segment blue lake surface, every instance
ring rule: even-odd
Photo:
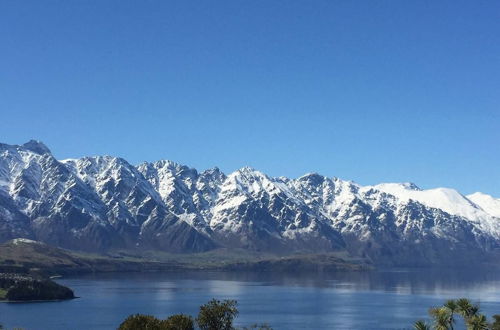
[[[196,315],[200,306],[212,298],[237,300],[240,314],[236,321],[237,327],[257,323],[267,323],[275,329],[411,329],[414,321],[418,319],[427,319],[427,308],[442,304],[445,299],[467,297],[480,303],[481,310],[489,316],[500,313],[500,276],[499,272],[480,270],[463,271],[441,270],[400,270],[350,273],[311,274],[251,273],[196,272],[170,273],[134,273],[110,274],[62,278],[57,281],[72,288],[80,299],[58,302],[28,303],[0,303],[0,322],[9,329],[17,326],[28,330],[91,329],[115,329],[128,315],[138,313],[151,314],[161,318],[177,313]]]

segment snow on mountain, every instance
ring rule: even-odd
[[[101,200],[106,206],[106,217],[115,230],[124,241],[123,244],[168,249],[172,251],[195,251],[213,246],[212,242],[195,229],[190,218],[175,216],[163,200],[160,194],[161,190],[157,191],[150,181],[145,178],[140,170],[123,159],[109,156],[97,157],[86,157],[81,159],[64,161],[65,165],[78,177],[95,191]]]
[[[386,262],[400,265],[442,262],[463,258],[479,261],[500,249],[500,200],[481,193],[464,196],[452,189],[442,188],[423,190],[410,183],[383,184],[364,187],[352,182],[311,173],[296,179],[274,178],[247,166],[226,176],[217,167],[201,172],[189,167],[165,160],[133,166],[123,159],[109,156],[88,157],[57,161],[42,142],[31,141],[23,145],[0,144],[0,241],[16,238],[34,239],[63,247],[87,250],[104,250],[112,248],[151,248],[174,252],[191,252],[204,251],[218,247],[238,247],[261,251],[282,252],[323,252],[339,250],[380,263]]]
[[[500,198],[495,198],[489,195],[479,192],[473,194],[467,195],[467,198],[483,209],[486,212],[495,217],[500,218]]]
[[[145,180],[135,167],[131,165],[123,159],[109,156],[101,157],[87,157],[76,160],[67,160],[63,162],[71,171],[96,192],[100,198],[110,209],[106,216],[113,222],[120,221],[124,221],[129,224],[139,225],[146,220],[153,208],[162,203],[161,198],[156,190]]]
[[[221,184],[225,179],[225,175],[217,168],[205,171],[200,174],[194,169],[169,161],[159,161],[152,163],[144,163],[138,166],[138,170],[143,176],[158,192],[169,211],[179,216],[185,221],[199,230],[205,233],[210,231],[209,225],[206,219],[211,213]]]
[[[439,188],[427,190],[421,190],[412,184],[386,183],[373,186],[373,188],[395,196],[404,201],[413,200],[417,201],[427,206],[441,209],[451,214],[463,216],[469,218],[474,218],[479,210],[464,196],[459,193],[455,190],[447,188]]]
[[[412,184],[385,183],[373,186],[374,189],[379,190],[392,195],[403,201],[407,202],[411,200],[417,201],[426,206],[442,210],[452,215],[460,216],[477,223],[485,230],[496,237],[500,239],[500,218],[495,218],[495,216],[487,212],[469,199],[453,189],[447,188],[439,188],[426,190],[422,190]]]
[[[17,213],[16,219],[25,217],[29,220],[18,220],[24,223],[26,227],[16,226],[15,230],[21,229],[31,234],[23,237],[36,237],[41,240],[57,245],[66,246],[84,247],[98,242],[104,246],[109,246],[113,238],[110,232],[109,224],[105,216],[104,207],[94,192],[80,180],[65,166],[54,158],[47,147],[38,141],[31,141],[23,145],[0,145],[0,165],[2,180],[8,184],[3,184],[3,189],[5,198],[2,204],[2,208],[9,207],[9,214],[2,213],[8,219],[10,214]],[[14,232],[8,233],[4,232],[1,236],[5,237],[14,236]]]
[[[271,250],[313,250],[322,251],[336,249],[344,246],[344,242],[337,231],[329,225],[327,220],[322,214],[318,214],[297,197],[282,178],[272,178],[249,167],[245,167],[230,174],[222,184],[209,221],[210,225],[217,239],[237,246]]]

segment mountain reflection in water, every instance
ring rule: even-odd
[[[304,273],[298,274],[280,273],[204,272],[103,274],[59,279],[60,283],[70,286],[81,299],[54,303],[20,304],[0,304],[0,322],[9,328],[17,326],[27,329],[112,329],[117,327],[124,318],[133,313],[144,313],[163,318],[175,313],[197,314],[199,306],[212,298],[237,300],[240,312],[237,322],[239,326],[260,322],[267,322],[276,329],[409,329],[415,320],[427,317],[427,308],[442,304],[445,299],[464,297],[480,302],[482,310],[489,316],[500,313],[500,275],[496,270],[476,269],[468,271],[445,269],[427,269],[423,270],[402,270],[331,273]]]

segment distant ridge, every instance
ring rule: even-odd
[[[43,143],[33,140],[21,145],[0,144],[0,241],[23,238],[41,241],[64,248],[89,251],[106,251],[112,249],[154,249],[176,253],[202,252],[221,247],[277,253],[321,253],[342,250],[354,257],[365,258],[377,264],[404,265],[441,264],[457,264],[466,260],[477,262],[490,260],[500,250],[500,199],[480,193],[465,196],[450,188],[422,190],[412,183],[394,183],[363,187],[352,182],[311,173],[296,179],[274,178],[247,166],[227,175],[216,168],[201,172],[189,167],[165,160],[133,166],[124,159],[110,156],[87,157],[57,161]]]

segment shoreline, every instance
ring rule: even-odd
[[[22,303],[30,303],[49,302],[59,302],[77,299],[82,298],[78,296],[78,297],[69,298],[65,299],[59,299],[41,300],[0,300],[0,303],[13,303],[17,304]]]

